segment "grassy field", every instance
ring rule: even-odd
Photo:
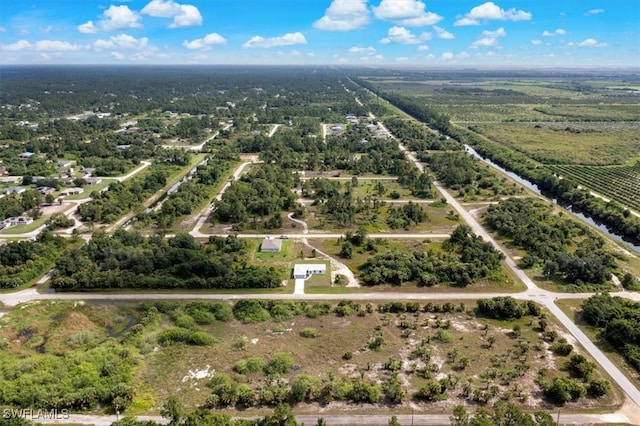
[[[294,408],[297,413],[336,412],[386,412],[409,409],[427,413],[448,412],[457,403],[479,406],[501,399],[508,399],[529,409],[540,408],[553,411],[555,406],[542,400],[536,378],[540,372],[548,377],[569,376],[563,367],[568,357],[553,355],[548,340],[542,339],[536,318],[528,317],[510,321],[491,320],[476,316],[471,302],[444,305],[428,303],[412,305],[420,312],[390,313],[378,312],[377,306],[350,302],[337,305],[322,303],[265,302],[264,307],[268,319],[255,323],[244,323],[225,314],[216,320],[201,313],[210,308],[219,310],[226,302],[193,304],[167,301],[152,305],[86,304],[74,302],[48,302],[36,303],[14,310],[1,319],[0,340],[6,365],[38,365],[38,370],[14,368],[12,380],[19,384],[48,373],[56,357],[75,358],[81,352],[89,353],[82,367],[86,378],[114,353],[132,354],[126,386],[132,388],[132,400],[123,414],[157,414],[162,401],[174,394],[188,407],[206,404],[216,381],[225,375],[232,385],[248,387],[254,398],[250,404],[238,404],[243,416],[262,413],[262,400],[275,397],[268,391],[279,392],[304,375],[319,392],[336,392],[334,401],[300,403]],[[401,401],[351,404],[340,397],[342,391],[350,393],[358,379],[378,393],[395,376],[402,392]],[[563,409],[572,411],[613,409],[621,403],[619,393],[615,391],[609,396],[597,399],[585,398],[567,404]],[[430,402],[415,396],[419,389],[430,383],[444,380],[448,383],[444,400]],[[198,345],[166,341],[166,331],[176,327],[204,337],[208,344]],[[287,360],[283,371],[272,376],[264,373],[277,361]],[[74,392],[93,386],[102,387],[104,379],[79,383]],[[53,381],[48,394],[54,396],[68,382]],[[562,336],[565,332],[551,321],[547,327]],[[246,370],[249,361],[259,368]],[[239,411],[219,406],[233,414]],[[102,412],[98,406],[89,411]],[[6,383],[4,372],[0,380]]]
[[[583,129],[570,123],[565,123],[560,126],[529,123],[493,123],[472,125],[470,128],[496,142],[525,153],[532,158],[545,163],[586,164],[596,165],[623,164],[631,157],[636,156],[640,150],[640,134],[637,129],[622,128],[617,130],[615,124],[603,123],[597,124],[589,124],[589,128]]]

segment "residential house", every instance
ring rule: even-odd
[[[15,186],[13,187],[8,187],[5,191],[6,194],[21,194],[25,192],[26,190],[26,188],[21,186]]]
[[[56,190],[55,188],[46,186],[42,186],[37,188],[37,189],[42,195],[46,195],[53,194]]]
[[[71,187],[73,188],[68,188],[61,191],[60,195],[63,196],[75,195],[83,193],[83,188],[77,187]]]
[[[75,179],[72,177],[66,176],[58,179],[59,183],[63,185],[67,185],[72,184]]]
[[[294,264],[293,277],[295,279],[304,279],[308,278],[312,275],[319,274],[317,275],[322,275],[326,273],[326,264]]]
[[[57,162],[56,161],[55,166],[59,168],[64,167],[69,167],[75,162],[72,160],[61,160]]]
[[[26,159],[27,158],[29,158],[35,155],[35,153],[27,151],[24,152],[19,154],[18,153],[18,157]]]
[[[282,245],[282,240],[280,239],[265,238],[262,243],[260,249],[261,252],[266,253],[275,253],[280,252]]]
[[[29,217],[23,216],[20,216],[16,217],[12,217],[8,218],[2,222],[0,222],[1,226],[0,230],[1,229],[19,225],[27,225],[32,223],[33,219]]]
[[[98,184],[102,182],[102,179],[98,177],[86,177],[85,180],[88,185],[94,185]]]

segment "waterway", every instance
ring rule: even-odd
[[[483,161],[489,165],[507,175],[520,184],[537,194],[553,201],[553,202],[570,211],[577,217],[584,222],[596,228],[613,239],[623,244],[630,249],[640,253],[640,245],[628,240],[621,236],[612,232],[603,224],[594,220],[594,219],[578,209],[572,206],[560,202],[556,199],[551,197],[547,194],[542,192],[537,185],[504,168],[488,159],[483,157],[479,154],[470,146],[465,144],[465,148],[469,154]]]

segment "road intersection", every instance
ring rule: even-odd
[[[171,292],[143,293],[62,293],[40,292],[39,288],[53,275],[51,271],[39,280],[36,286],[17,292],[0,294],[0,300],[4,305],[0,315],[19,304],[29,302],[44,300],[91,300],[132,301],[169,299],[174,300],[236,300],[246,298],[300,300],[335,300],[350,299],[359,301],[408,300],[464,300],[504,296],[506,293],[476,293],[472,292],[458,293],[410,293],[404,292],[329,294],[305,294],[302,288],[292,294],[222,294],[202,292],[176,293]],[[486,240],[505,255],[505,264],[526,287],[526,291],[509,294],[517,299],[537,301],[550,311],[620,387],[634,405],[633,409],[640,413],[640,392],[634,385],[575,324],[556,304],[554,300],[561,299],[589,298],[593,293],[568,294],[552,292],[539,288],[516,264],[503,247],[495,241],[469,212],[438,182],[434,182],[434,187],[447,202],[471,228],[472,232]],[[292,238],[300,238],[304,243],[309,245],[308,239],[319,238],[339,238],[344,234],[330,233],[310,232],[303,221],[299,221],[304,225],[302,233],[288,234],[284,236]],[[394,234],[369,234],[373,238],[420,238],[424,239],[439,238],[447,238],[450,234],[408,233],[396,233]],[[207,238],[213,234],[204,233],[200,230],[213,211],[214,205],[212,204],[200,212],[197,222],[190,234],[197,238]],[[589,423],[608,423],[602,415],[576,415],[575,420],[568,417],[563,421],[576,424]],[[449,416],[421,415],[415,417],[420,424],[446,424]],[[420,171],[424,172],[424,166],[398,141],[399,148]],[[253,157],[239,165],[233,174],[234,180],[239,178],[247,166],[256,162],[258,157]],[[352,424],[353,416],[333,416],[332,424]],[[611,421],[633,423],[635,419],[630,419],[622,414],[616,413],[610,415]],[[386,424],[381,422],[383,416],[368,416],[359,424]],[[114,420],[107,416],[90,416],[95,424],[109,424]],[[620,292],[613,294],[639,301],[640,297],[638,293]],[[266,234],[243,234],[238,237],[255,238],[265,238]],[[218,201],[233,180],[229,180],[216,197]],[[379,125],[395,140],[394,136],[380,123]],[[356,281],[352,272],[348,281]],[[402,424],[410,424],[403,417]],[[389,416],[384,416],[386,422]]]

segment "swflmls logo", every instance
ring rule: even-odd
[[[4,419],[19,418],[30,420],[65,420],[70,418],[69,410],[65,409],[53,409],[49,410],[43,409],[11,409],[7,408],[2,411],[2,416]]]

